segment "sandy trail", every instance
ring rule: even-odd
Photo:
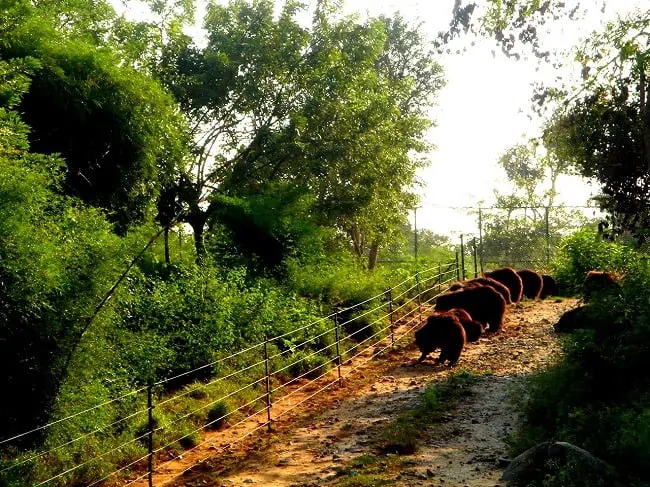
[[[446,379],[453,370],[427,363],[409,367],[403,366],[419,356],[411,338],[406,337],[404,347],[381,355],[350,375],[341,387],[335,386],[294,410],[275,426],[275,433],[254,438],[234,450],[207,460],[173,482],[174,486],[247,486],[284,487],[337,485],[336,471],[360,455],[379,455],[376,440],[380,432],[402,412],[416,408],[426,384]],[[552,362],[560,352],[552,327],[562,313],[576,304],[576,300],[568,299],[559,303],[550,300],[509,307],[503,332],[467,346],[456,368],[471,371],[481,376],[472,387],[473,394],[465,399],[437,425],[428,432],[424,443],[415,454],[407,456],[409,464],[390,479],[390,485],[498,486],[502,470],[496,460],[505,453],[505,438],[516,427],[517,417],[511,410],[510,397],[520,394],[524,377]]]

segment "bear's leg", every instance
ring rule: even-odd
[[[460,350],[455,351],[448,356],[449,363],[449,367],[451,367],[455,365],[459,359],[461,354],[462,349],[458,349]]]
[[[444,347],[443,349],[442,347],[440,355],[438,359],[436,359],[435,363],[438,364],[442,363],[447,360],[448,360],[447,351]]]
[[[495,333],[501,331],[503,326],[501,319],[500,321],[498,317],[493,317],[489,322],[489,330],[490,332]]]
[[[417,361],[417,363],[419,363],[423,362],[426,358],[428,354],[428,352],[426,353],[423,352]]]

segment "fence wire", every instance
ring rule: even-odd
[[[135,390],[13,437],[0,441],[0,445],[102,408],[107,405],[144,392],[148,394],[149,406],[116,419],[109,423],[45,451],[34,454],[2,468],[0,474],[18,467],[24,466],[91,436],[149,412],[147,431],[129,440],[34,484],[38,487],[58,481],[68,482],[70,474],[138,442],[148,444],[149,452],[109,473],[105,472],[88,486],[96,485],[110,478],[128,471],[132,467],[147,460],[153,469],[128,481],[127,485],[135,484],[177,460],[172,459],[153,467],[154,460],[160,453],[217,423],[221,424],[238,412],[245,416],[227,429],[234,429],[266,411],[267,421],[246,431],[228,446],[240,441],[287,414],[340,381],[406,336],[419,325],[422,318],[422,296],[434,290],[439,292],[423,302],[427,304],[437,297],[443,287],[453,280],[449,275],[459,273],[455,262],[428,268],[413,275],[384,292],[322,318],[191,370],[159,381],[152,385]],[[264,359],[157,401],[154,407],[159,408],[222,381],[235,379],[246,372],[253,373],[255,368],[264,368],[265,372],[259,378],[251,380],[216,398],[210,398],[203,404],[188,411],[179,411],[161,427],[153,421],[153,388],[206,369],[246,353],[262,349]],[[172,440],[167,439],[154,446],[154,436],[162,431],[190,418],[218,403],[236,399],[248,389],[259,391],[254,399],[244,399],[242,404]],[[284,350],[268,355],[267,345],[310,328],[328,320],[334,320],[334,326]],[[335,333],[335,341],[286,364],[278,364],[273,371],[269,361],[296,353],[320,338]],[[272,419],[271,412],[274,406],[282,405],[329,375],[334,376],[332,380],[278,413]],[[320,358],[313,365],[310,361],[336,346],[336,355],[325,360]],[[299,370],[297,375],[283,382],[279,374],[295,367]],[[363,326],[348,333],[343,333],[344,327],[358,321]],[[358,310],[358,315],[339,323],[338,317]],[[184,456],[212,439],[207,439],[185,451]],[[264,407],[250,411],[260,401],[267,402]],[[398,335],[394,334],[397,322],[403,331]],[[394,297],[391,293],[402,287],[406,288]],[[407,298],[400,306],[394,307],[395,301]],[[353,345],[342,347],[343,342],[354,341]],[[379,305],[372,307],[368,306],[376,299]],[[349,367],[343,375],[341,370],[343,365]],[[380,316],[373,319],[368,317],[379,312]],[[370,357],[361,358],[372,349]],[[434,273],[426,278],[421,276]]]

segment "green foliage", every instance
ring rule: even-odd
[[[585,269],[595,267],[606,270],[616,270],[624,274],[620,290],[615,295],[604,293],[595,296],[591,305],[594,318],[590,329],[580,331],[566,338],[563,344],[565,352],[563,361],[558,365],[536,376],[530,384],[530,397],[525,403],[523,425],[510,444],[516,453],[540,441],[551,440],[568,441],[584,448],[614,465],[619,473],[630,477],[627,485],[647,485],[650,478],[649,447],[650,415],[646,406],[650,393],[650,382],[645,372],[649,366],[650,317],[648,313],[650,270],[646,257],[620,244],[604,242],[592,233],[581,232],[568,239],[556,264],[558,274],[566,285],[578,286],[584,278]],[[558,485],[564,477],[575,478],[569,471],[560,473],[549,485]]]
[[[124,361],[132,372],[132,380],[136,383],[146,383],[193,369],[211,361],[221,351],[243,348],[317,320],[320,316],[314,304],[285,290],[268,280],[248,281],[244,269],[236,269],[222,275],[211,269],[192,265],[187,267],[168,268],[166,276],[149,276],[136,272],[127,279],[126,292],[120,295],[119,306],[120,322],[116,323],[115,339],[124,355]],[[304,339],[305,332],[288,339],[283,346],[290,346],[291,342]],[[317,333],[319,327],[312,327],[306,334]],[[202,370],[199,374],[211,374],[210,368]]]
[[[455,256],[454,245],[448,236],[435,233],[429,230],[423,229],[419,229],[417,233],[418,245],[418,260],[420,269],[437,266],[439,264],[446,264],[455,260]],[[414,273],[416,269],[415,266],[415,233],[410,224],[406,224],[401,227],[399,239],[396,239],[392,244],[388,246],[382,258],[384,261],[379,263],[379,266],[390,266],[397,269],[408,268]],[[407,266],[411,262],[412,266]]]
[[[200,442],[200,438],[197,432],[189,432],[184,435],[179,441],[180,446],[185,449],[189,449],[194,447]]]
[[[383,299],[375,299],[351,312],[342,312],[338,314],[343,328],[350,339],[356,342],[362,342],[373,337],[380,338],[379,332],[386,327],[389,320],[385,315],[388,307],[387,305],[382,306]]]
[[[633,92],[628,94],[629,87],[625,85],[598,89],[573,105],[569,113],[565,114],[557,123],[556,131],[563,135],[560,150],[571,147],[570,157],[582,176],[597,180],[601,187],[601,193],[596,199],[600,207],[616,217],[610,219],[610,223],[615,233],[628,233],[633,235],[639,243],[646,243],[649,225],[645,209],[650,196],[645,185],[640,185],[637,181],[644,180],[649,165],[644,157],[644,129],[638,107],[638,100],[634,99]]]
[[[209,428],[214,430],[218,429],[222,427],[226,420],[226,416],[232,411],[228,403],[224,401],[218,401],[209,409],[207,417]]]
[[[205,255],[201,234],[216,221],[237,235],[238,246],[256,246],[250,229],[261,228],[259,247],[265,247],[272,267],[293,246],[272,227],[259,224],[264,212],[252,216],[241,203],[272,196],[278,187],[289,188],[310,200],[309,219],[298,219],[339,231],[359,258],[369,256],[369,269],[375,266],[378,248],[393,241],[416,199],[410,190],[417,169],[426,163],[416,155],[428,148],[423,136],[430,125],[426,108],[442,85],[441,69],[421,32],[398,17],[371,19],[363,23],[349,17],[339,18],[340,8],[314,16],[313,24],[307,27],[299,20],[303,6],[295,2],[286,2],[277,16],[270,0],[239,1],[210,5],[204,22],[208,45],[200,48],[185,37],[164,47],[159,73],[196,129],[197,151],[191,167],[179,183],[178,198],[189,208],[185,220],[195,229],[198,256]],[[205,192],[211,194],[209,207],[198,205]],[[239,198],[235,208],[224,203],[224,196]],[[254,253],[264,256],[263,248]],[[216,163],[206,164],[213,157]]]
[[[23,399],[12,402],[15,411],[7,412],[6,433],[17,427],[21,429],[46,417],[49,405],[65,372],[65,362],[78,344],[85,320],[110,284],[122,262],[123,243],[112,235],[110,227],[99,212],[81,206],[75,201],[61,196],[55,191],[62,175],[55,169],[61,160],[32,155],[19,159],[3,159],[0,163],[0,233],[5,236],[0,242],[1,308],[3,359],[8,365],[3,388],[9,394]]]
[[[553,269],[553,274],[564,293],[568,295],[582,293],[584,280],[588,271],[593,270],[608,271],[616,273],[623,273],[638,257],[630,247],[623,244],[604,241],[601,236],[592,230],[586,229],[576,233],[562,241],[561,245],[552,265]]]
[[[648,241],[650,223],[647,212],[648,201],[650,196],[646,182],[650,159],[650,102],[647,95],[650,84],[648,73],[650,54],[650,17],[647,10],[640,9],[609,22],[578,45],[573,52],[574,69],[580,69],[582,77],[571,86],[549,87],[545,90],[557,104],[552,122],[547,128],[545,138],[550,141],[549,150],[572,165],[580,175],[593,179],[600,185],[600,194],[593,199],[607,212],[611,234],[632,237],[641,245]]]
[[[279,378],[285,381],[288,381],[294,378],[300,377],[304,379],[314,379],[319,377],[328,371],[331,367],[332,363],[328,357],[316,353],[309,350],[304,351],[300,350],[287,356],[284,360],[278,364],[278,368],[283,368],[284,370],[278,374]]]
[[[545,145],[549,144],[548,138],[523,144],[518,144],[506,150],[499,159],[499,164],[504,170],[511,185],[510,193],[495,192],[497,201],[494,209],[482,210],[483,236],[483,252],[484,260],[489,267],[511,266],[517,269],[526,268],[546,268],[561,239],[570,233],[586,225],[588,219],[578,210],[554,206],[557,195],[556,183],[559,177],[569,173],[569,162],[556,152],[539,150],[541,142]]]
[[[12,16],[13,24],[0,45],[0,59],[16,64],[21,63],[30,67],[21,77],[29,76],[29,88],[21,98],[19,106],[23,119],[32,129],[30,137],[32,149],[37,152],[62,155],[67,168],[65,183],[60,189],[91,204],[108,210],[111,218],[123,232],[132,224],[141,222],[151,213],[155,200],[162,187],[183,164],[188,142],[184,124],[170,96],[163,91],[157,82],[122,63],[119,56],[109,48],[100,49],[92,36],[75,36],[67,29],[57,31],[58,15],[70,15],[68,8],[74,9],[87,2],[80,0],[60,10],[55,6],[25,5],[20,15]],[[101,15],[102,7],[112,10],[103,2],[93,2],[89,15]],[[81,12],[71,16],[77,22],[83,22]],[[27,79],[20,79],[24,86]]]
[[[358,261],[345,252],[331,252],[327,259],[305,263],[292,259],[287,262],[287,280],[290,286],[302,295],[320,299],[325,303],[334,304],[340,303],[343,307],[348,307],[366,300],[383,292],[391,285],[404,279],[413,273],[408,269],[398,268],[397,269],[379,268],[371,273],[367,272]]]
[[[493,210],[483,210],[483,250],[486,263],[491,267],[499,267],[505,265],[510,265],[517,269],[529,267],[541,270],[547,267],[547,257],[554,260],[559,247],[565,236],[571,232],[584,227],[589,223],[587,219],[579,210],[569,210],[561,207],[549,208],[548,213],[548,228],[547,230],[546,210],[542,207],[521,209],[522,208],[508,208],[508,202],[500,201],[506,205],[502,208]],[[521,204],[514,201],[515,205]]]
[[[324,257],[326,241],[331,238],[331,232],[320,226],[316,220],[310,216],[313,211],[313,198],[288,185],[269,185],[264,193],[235,198],[218,195],[212,195],[212,202],[218,205],[213,214],[213,222],[206,237],[208,252],[219,257],[225,267],[246,265],[250,270],[260,273],[271,270],[280,275],[284,269],[282,265],[289,257],[312,260]]]

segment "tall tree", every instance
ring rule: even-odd
[[[75,2],[35,4],[15,2],[15,8],[4,13],[3,36],[0,45],[0,59],[31,57],[39,61],[39,68],[33,72],[29,91],[22,97],[20,107],[24,121],[31,126],[30,141],[33,150],[47,154],[57,153],[64,156],[67,169],[64,189],[67,193],[106,210],[122,232],[132,224],[143,221],[153,210],[156,199],[162,188],[184,163],[186,140],[184,123],[174,101],[155,80],[123,64],[121,56],[111,47],[99,47],[98,43],[105,36],[112,10],[107,4],[100,2],[96,5],[79,0]]]
[[[648,78],[650,53],[650,11],[640,11],[611,22],[601,31],[593,33],[576,51],[576,59],[580,66],[582,74],[581,82],[560,94],[560,99],[566,105],[557,111],[555,121],[547,132],[554,134],[553,150],[574,164],[580,174],[597,180],[601,185],[601,194],[597,199],[601,207],[610,213],[619,232],[631,234],[641,243],[648,241],[650,225],[650,107],[648,92],[650,85]]]
[[[300,5],[287,1],[276,18],[271,0],[236,1],[226,6],[211,4],[204,24],[209,36],[206,48],[199,48],[186,39],[184,47],[177,43],[164,55],[163,79],[176,96],[192,124],[197,147],[192,169],[182,176],[177,193],[187,208],[187,222],[192,226],[198,255],[205,254],[204,233],[215,222],[229,220],[222,196],[244,198],[264,192],[269,183],[289,184],[314,197],[313,217],[324,225],[336,226],[346,233],[358,254],[363,255],[368,246],[379,248],[381,235],[387,235],[389,219],[403,213],[412,200],[407,188],[413,183],[415,169],[424,162],[411,156],[425,148],[422,137],[429,124],[426,109],[441,84],[440,70],[417,28],[410,27],[401,19],[372,19],[363,24],[351,18],[337,18],[337,9],[322,1],[310,29],[303,28],[296,19]],[[364,239],[369,243],[360,245],[359,233],[377,236]]]
[[[496,201],[495,208],[484,212],[482,221],[484,225],[483,252],[488,263],[521,266],[536,265],[545,266],[551,250],[556,247],[562,234],[572,228],[578,228],[585,223],[585,217],[578,211],[555,206],[557,194],[557,181],[560,175],[571,173],[571,164],[569,160],[558,157],[557,153],[546,148],[554,139],[553,132],[549,130],[544,138],[516,145],[507,149],[499,159],[499,164],[504,170],[511,185],[510,192],[495,191]]]

